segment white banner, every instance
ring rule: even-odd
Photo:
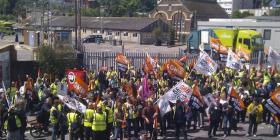
[[[228,67],[232,69],[239,70],[241,69],[241,64],[240,59],[237,54],[236,54],[230,50],[229,49],[228,53],[226,67]]]
[[[85,113],[86,107],[85,105],[81,103],[77,100],[68,96],[58,95],[59,99],[71,109],[73,109],[79,111],[81,113]]]
[[[163,116],[167,113],[171,111],[171,108],[167,97],[165,95],[163,96],[159,99],[158,104],[160,111],[161,116]]]
[[[57,93],[64,96],[67,95],[68,88],[67,87],[67,83],[59,83],[58,86],[58,92]]]
[[[272,49],[272,47],[270,47],[269,49],[268,58],[268,62],[272,65],[270,66],[275,66],[279,71],[280,67],[280,54]]]
[[[188,102],[190,100],[192,93],[192,88],[182,81],[180,82],[169,90],[164,96],[166,96],[166,97],[170,102],[175,103],[176,103],[177,99],[182,101],[183,102]]]
[[[194,69],[203,74],[210,76],[215,72],[216,72],[218,66],[216,62],[214,62],[206,52],[202,51],[201,52],[199,58],[194,68]]]

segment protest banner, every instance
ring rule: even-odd
[[[165,65],[165,69],[168,73],[170,77],[180,80],[184,79],[186,74],[186,72],[182,66],[181,66],[179,61],[177,60],[169,60]]]
[[[199,58],[194,68],[194,69],[203,74],[210,76],[214,73],[216,72],[218,66],[216,62],[214,62],[206,52],[202,51],[201,52]]]
[[[217,105],[216,104],[216,102],[213,96],[213,94],[209,93],[204,96],[203,97],[204,102],[209,108],[211,104]]]
[[[67,83],[58,83],[58,92],[57,93],[61,95],[67,95],[68,90],[67,89]]]
[[[73,89],[74,91],[74,84],[76,81],[76,79],[80,79],[84,81],[86,77],[86,72],[81,70],[77,70],[67,69],[66,68],[65,73],[67,76],[67,80],[68,90],[72,91]]]
[[[215,38],[210,38],[210,47],[214,49],[218,52],[222,54],[227,54],[228,53],[228,49],[224,46],[222,44],[220,40]]]
[[[171,109],[168,98],[166,97],[168,96],[163,95],[165,96],[163,96],[159,99],[157,104],[158,104],[160,111],[161,116],[163,116],[167,113],[171,111]]]
[[[203,97],[201,95],[197,84],[195,84],[193,88],[193,93],[190,100],[189,105],[191,107],[198,109],[202,108],[204,103]]]
[[[268,61],[270,65],[271,65],[273,70],[275,71],[280,70],[280,54],[274,50],[273,51],[272,47],[269,47],[268,57]]]
[[[67,96],[59,95],[58,96],[58,97],[65,105],[71,109],[79,111],[81,113],[85,113],[86,107],[86,106],[77,100],[73,98],[70,98],[72,97],[65,95]]]
[[[192,95],[192,88],[185,83],[185,82],[182,81],[180,82],[171,88],[165,95],[170,102],[175,103],[176,103],[177,100],[179,100],[186,103],[189,102],[190,99]]]
[[[143,99],[141,100],[146,100],[150,95],[150,91],[148,81],[148,77],[149,76],[145,75],[142,83],[142,91],[140,95],[140,97]]]
[[[7,95],[7,92],[4,81],[2,81],[2,87],[4,91],[5,96],[8,107],[10,107],[11,103],[10,99],[8,98],[11,96]]]
[[[145,73],[149,74],[152,73],[154,74],[157,68],[157,66],[158,60],[156,56],[154,59],[147,53],[146,52],[145,64],[144,65],[144,69]]]
[[[245,107],[243,100],[241,98],[233,87],[231,87],[230,94],[230,102],[236,110],[240,111],[244,109]]]
[[[240,59],[237,54],[236,54],[230,50],[229,49],[228,53],[226,67],[237,70],[240,70],[241,68],[241,64]]]
[[[67,80],[68,90],[73,91],[77,94],[83,96],[81,97],[86,97],[88,92],[88,87],[87,83],[84,82],[86,74],[84,71],[76,70],[68,70],[70,69],[66,70]]]
[[[187,63],[188,57],[186,55],[182,56],[179,60],[179,61],[181,65],[182,66],[183,66]]]
[[[127,56],[125,56],[121,53],[117,53],[116,56],[115,60],[116,60],[118,68],[118,70],[122,71],[126,71],[129,67],[130,61],[125,57]]]

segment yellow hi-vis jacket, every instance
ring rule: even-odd
[[[87,127],[92,127],[92,123],[93,115],[95,111],[92,109],[86,109],[84,115],[84,126]]]
[[[98,113],[96,111],[93,115],[92,128],[93,131],[105,131],[106,129],[106,124],[107,126],[106,121],[106,114],[105,112],[101,113]]]

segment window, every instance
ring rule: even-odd
[[[112,35],[112,32],[110,31],[107,32],[108,35]]]
[[[270,40],[271,36],[271,30],[269,29],[265,29],[263,35],[263,39],[266,40]]]
[[[126,32],[122,35],[124,36],[128,36],[128,32]]]
[[[94,28],[93,33],[97,33],[97,30],[95,29]]]
[[[172,5],[170,4],[169,3],[168,8],[169,6],[168,11],[172,11]]]
[[[237,42],[242,43],[242,38],[239,38],[239,41]]]
[[[250,43],[250,39],[246,38],[244,38],[243,43],[243,44],[248,46],[248,49],[252,48],[251,47]]]
[[[133,37],[137,37],[137,33],[133,33]]]
[[[86,29],[83,29],[83,33],[86,33]]]
[[[116,32],[115,35],[118,36],[120,35],[120,32]]]

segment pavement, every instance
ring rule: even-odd
[[[232,135],[224,138],[223,135],[223,131],[219,130],[217,133],[218,136],[216,137],[208,138],[207,132],[208,130],[207,125],[208,127],[208,123],[206,123],[205,127],[199,130],[199,129],[195,131],[191,129],[192,130],[188,130],[188,139],[195,140],[241,140],[279,140],[280,138],[280,137],[274,136],[272,135],[273,127],[270,125],[261,123],[258,127],[257,137],[246,137],[245,135],[247,132],[248,127],[248,123],[242,124],[244,123],[239,123],[237,132],[232,131]],[[36,139],[31,136],[29,131],[28,129],[25,133],[26,137],[26,140],[50,140],[51,138],[51,136],[50,135],[46,135]],[[166,140],[175,140],[175,129],[168,129],[166,135]],[[159,136],[158,135],[158,140],[164,140],[163,137]],[[180,140],[184,140],[184,138],[182,134],[180,136]],[[66,139],[69,139],[69,135],[66,135]],[[29,117],[30,120],[35,119]]]

